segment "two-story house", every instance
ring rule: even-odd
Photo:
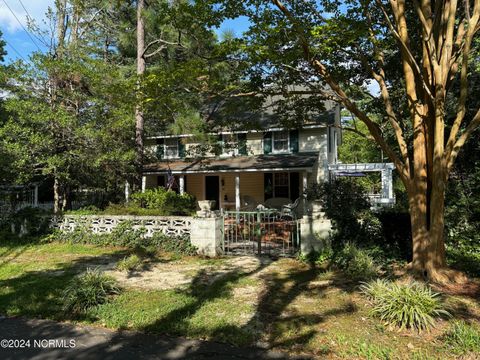
[[[158,161],[149,164],[144,167],[143,189],[167,185],[169,171],[176,177],[174,188],[181,193],[186,192],[195,196],[197,200],[216,200],[216,208],[241,210],[245,203],[245,199],[261,204],[272,198],[286,198],[293,202],[298,198],[310,184],[328,180],[328,166],[337,162],[337,147],[341,141],[340,122],[340,107],[331,101],[325,101],[325,112],[312,116],[296,129],[286,128],[279,125],[269,116],[269,121],[258,121],[262,125],[255,130],[224,131],[218,134],[220,141],[224,144],[234,141],[238,146],[233,147],[225,146],[224,152],[200,157],[190,157],[191,150],[199,145],[190,134],[175,135],[167,134],[150,137],[145,144],[156,152]]]

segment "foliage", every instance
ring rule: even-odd
[[[163,215],[192,215],[196,208],[196,202],[195,197],[187,193],[182,194],[178,194],[172,190],[168,190],[162,187],[160,187],[153,189],[148,189],[143,192],[132,194],[132,200],[136,206],[157,210]]]
[[[362,280],[368,280],[377,276],[379,270],[373,258],[365,250],[358,247],[352,243],[347,243],[342,249],[334,253],[333,256],[332,262],[335,267],[342,270],[348,278],[355,281]]]
[[[141,269],[143,265],[143,262],[141,258],[136,254],[132,254],[126,257],[125,257],[116,264],[116,269],[122,271],[133,271]]]
[[[18,235],[21,236],[35,236],[45,234],[48,230],[49,220],[48,216],[50,213],[46,210],[41,209],[39,208],[27,207],[21,209],[14,213],[10,214],[4,218],[2,222],[0,222],[0,227],[7,231],[15,230],[15,234],[11,234],[14,236]],[[24,234],[20,234],[21,230],[25,232]],[[14,229],[11,230],[12,224]]]
[[[79,315],[84,313],[91,308],[105,303],[111,295],[120,294],[120,289],[113,278],[104,274],[98,269],[92,269],[88,268],[85,272],[73,278],[65,289],[63,295],[64,311],[67,313],[72,313],[75,315]]]
[[[320,200],[327,217],[333,221],[334,229],[331,240],[332,246],[340,248],[349,242],[358,244],[364,247],[380,246],[389,257],[400,257],[405,260],[411,259],[411,231],[409,214],[391,209],[383,209],[375,211],[371,209],[363,185],[350,178],[339,178],[329,183],[317,184],[311,187],[307,192],[308,199]]]
[[[436,317],[443,315],[447,316],[450,314],[444,309],[438,293],[434,293],[429,287],[417,282],[412,282],[405,284],[399,284],[381,279],[361,285],[361,290],[370,300],[372,304],[372,314],[389,324],[395,326],[402,328],[413,328],[419,330],[429,329],[434,325]]]
[[[442,340],[449,350],[454,352],[456,354],[466,354],[470,352],[476,354],[480,353],[480,327],[476,324],[469,324],[464,321],[455,321],[451,326],[449,330],[442,336]]]
[[[334,222],[336,233],[335,238],[343,242],[350,241],[354,241],[355,239],[363,236],[362,229],[368,229],[362,226],[361,220],[363,215],[367,212],[370,206],[364,190],[360,185],[351,179],[345,178],[341,178],[333,181],[313,185],[307,191],[307,199],[312,200],[320,200],[326,216]]]

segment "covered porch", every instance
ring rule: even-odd
[[[169,173],[175,177],[172,188],[180,193],[188,193],[195,196],[197,200],[216,200],[215,209],[234,210],[238,211],[253,209],[256,205],[275,202],[272,198],[280,202],[293,203],[297,198],[301,198],[309,183],[316,181],[316,167],[318,163],[318,153],[305,153],[303,154],[279,155],[265,155],[246,157],[236,157],[225,159],[208,159],[193,161],[162,162],[149,165],[145,170],[142,185],[143,190],[160,186],[164,186],[168,183]]]

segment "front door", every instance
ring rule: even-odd
[[[219,209],[219,176],[205,176],[205,199],[208,200],[214,200],[216,201],[214,209],[217,210]]]

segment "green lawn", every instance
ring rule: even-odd
[[[454,358],[460,349],[445,345],[442,336],[450,329],[454,319],[460,317],[480,320],[480,305],[478,300],[460,297],[446,297],[454,317],[450,320],[442,320],[432,332],[420,333],[390,329],[369,316],[369,309],[363,297],[359,295],[354,284],[348,282],[338,273],[314,269],[293,259],[284,259],[246,271],[236,269],[221,275],[198,270],[189,286],[173,290],[151,290],[128,288],[109,302],[92,310],[82,318],[72,319],[62,312],[61,293],[70,279],[87,267],[118,260],[126,256],[126,249],[53,243],[40,245],[15,245],[11,243],[0,245],[0,314],[17,315],[90,323],[116,329],[127,329],[222,341],[238,345],[246,345],[258,342],[267,343],[274,348],[291,352],[312,354],[329,358],[404,359]],[[192,258],[175,259],[167,258],[157,259],[159,263],[193,264],[200,263],[215,267],[224,265],[228,260],[212,260]]]

